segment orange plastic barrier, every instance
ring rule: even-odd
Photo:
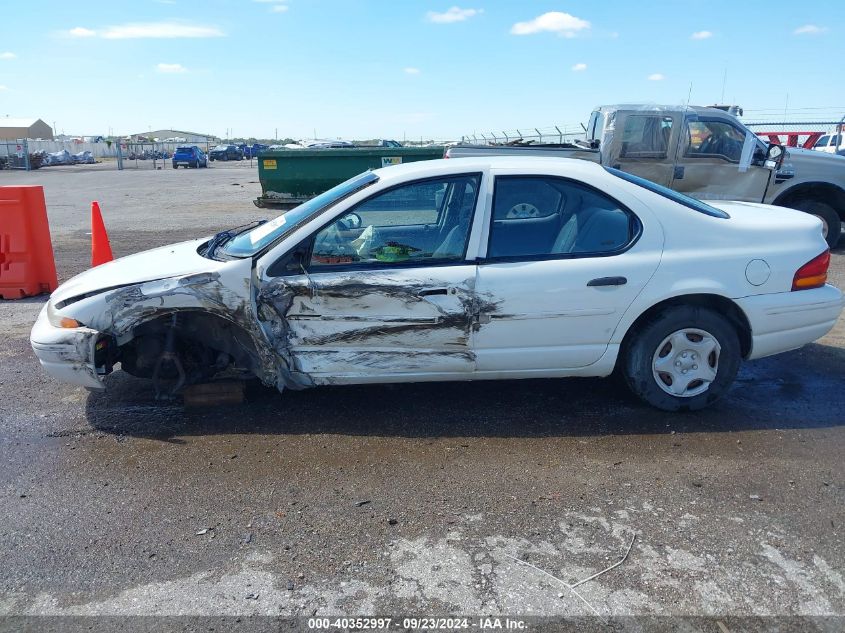
[[[53,291],[58,286],[43,189],[39,186],[0,186],[0,299],[15,299]]]

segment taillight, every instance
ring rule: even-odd
[[[816,288],[823,286],[827,282],[828,271],[830,260],[830,251],[826,249],[823,253],[808,262],[804,265],[795,273],[792,286],[793,291],[798,290]]]

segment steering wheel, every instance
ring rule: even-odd
[[[531,203],[517,203],[506,213],[506,219],[529,218],[539,217],[540,213],[539,209]]]
[[[362,218],[357,213],[353,212],[349,212],[339,219],[338,222],[344,230],[352,230],[360,228],[362,224]]]

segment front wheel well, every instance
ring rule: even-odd
[[[121,345],[121,362],[128,373],[141,377],[150,377],[154,367],[165,350],[168,331],[172,329],[178,353],[190,353],[193,363],[203,365],[196,368],[199,376],[206,377],[230,365],[246,369],[259,376],[261,371],[260,358],[252,337],[245,329],[232,321],[212,313],[196,310],[159,313],[134,327],[131,340]]]
[[[820,202],[828,205],[836,211],[842,221],[845,221],[845,190],[833,184],[821,182],[811,182],[797,185],[779,195],[772,204],[785,207],[794,208],[802,202]]]
[[[619,358],[623,358],[627,347],[641,328],[647,323],[668,308],[679,306],[696,306],[712,310],[727,318],[736,330],[740,342],[742,358],[747,358],[751,352],[752,344],[752,330],[747,317],[740,307],[731,300],[721,295],[709,294],[691,294],[676,296],[662,301],[652,306],[640,315],[628,329],[621,344]]]

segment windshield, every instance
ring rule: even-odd
[[[730,217],[727,213],[696,199],[645,179],[613,168],[605,167],[608,172],[622,179],[639,186],[689,208],[709,216],[725,219]]]
[[[373,184],[378,180],[378,176],[372,172],[364,172],[309,200],[278,217],[250,231],[241,234],[231,240],[222,248],[222,252],[232,257],[248,257],[254,255],[265,247],[288,234],[317,215],[353,193]]]
[[[227,146],[219,145],[214,148],[215,151],[223,151],[227,150]]]

